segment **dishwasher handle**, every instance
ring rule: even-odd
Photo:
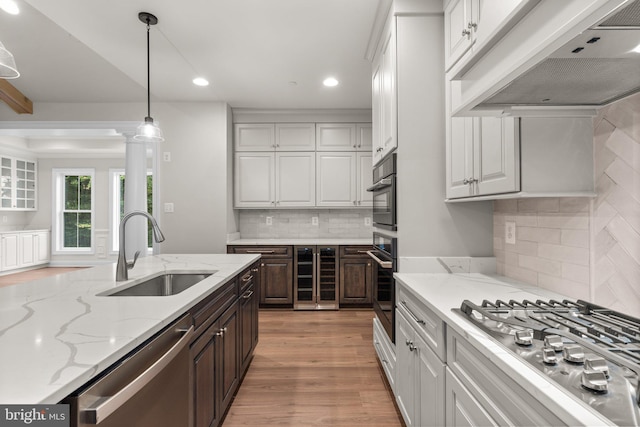
[[[86,423],[92,425],[98,425],[150,382],[186,347],[193,336],[194,332],[194,326],[190,326],[186,331],[182,330],[185,334],[165,353],[140,375],[116,393],[95,407],[90,407],[83,410]]]

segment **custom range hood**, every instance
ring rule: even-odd
[[[590,10],[590,19],[600,14],[597,18],[578,30],[573,28],[573,34],[566,38],[571,31],[565,31],[563,39],[555,41],[557,48],[553,48],[554,43],[549,43],[543,48],[524,42],[510,45],[512,50],[522,49],[520,63],[499,62],[511,52],[487,60],[497,64],[491,69],[484,68],[484,75],[499,74],[513,64],[517,64],[501,77],[484,86],[481,95],[475,88],[467,93],[478,97],[474,99],[469,98],[463,109],[468,111],[501,110],[506,114],[518,115],[518,111],[537,111],[555,109],[560,110],[595,109],[640,91],[640,0],[618,1],[615,9],[606,9],[615,2],[609,1],[595,12]],[[460,76],[464,87],[466,79],[471,86],[482,80],[477,72]],[[548,0],[542,0],[531,12],[536,13],[536,8],[550,8]],[[523,25],[532,25],[534,21],[530,20]],[[554,28],[546,28],[550,33]]]

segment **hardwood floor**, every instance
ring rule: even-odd
[[[392,393],[387,390],[376,357],[372,342],[372,319],[375,313],[371,310],[313,311],[269,311],[261,310],[259,316],[259,341],[254,358],[234,401],[223,423],[223,427],[242,426],[381,426],[390,427],[403,425],[394,405]]]
[[[69,267],[46,267],[42,268],[0,276],[0,287],[8,286],[33,280],[77,270],[84,267],[75,268]]]

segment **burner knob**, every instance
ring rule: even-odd
[[[555,349],[550,347],[545,347],[542,349],[543,363],[552,365],[557,363],[558,359],[557,358]]]
[[[558,352],[562,351],[564,345],[562,339],[559,335],[548,335],[544,337],[544,345],[545,347],[549,347],[554,349],[554,351]]]
[[[604,373],[607,378],[609,378],[609,369],[605,359],[601,357],[593,355],[589,355],[591,356],[586,357],[584,361],[584,369],[587,370],[600,371]]]
[[[515,333],[515,342],[519,345],[524,346],[528,346],[532,345],[533,339],[533,330],[529,329],[524,329],[526,330],[517,330]]]
[[[588,389],[599,392],[606,392],[608,389],[608,385],[607,378],[604,372],[597,370],[586,370],[582,372],[581,381],[582,386]]]
[[[572,344],[574,345],[568,345],[564,346],[563,351],[563,357],[566,361],[579,364],[584,363],[585,356],[582,348],[578,345]]]

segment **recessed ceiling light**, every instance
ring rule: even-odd
[[[338,80],[332,77],[327,77],[323,82],[324,85],[328,87],[333,87],[338,85],[339,84]]]
[[[208,86],[209,84],[208,80],[205,80],[207,79],[200,77],[198,77],[193,79],[193,83],[198,86]]]
[[[19,9],[17,3],[13,0],[0,0],[0,9],[1,9],[10,14],[15,15],[19,14]]]

